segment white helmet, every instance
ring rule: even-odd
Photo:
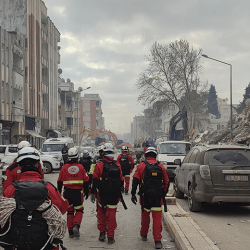
[[[18,163],[25,159],[33,159],[38,161],[40,160],[40,156],[38,152],[35,148],[31,147],[25,147],[19,151],[19,154],[17,158],[17,163]]]
[[[102,145],[97,147],[98,151],[103,151],[103,147],[105,146]]]
[[[68,151],[68,158],[69,160],[74,159],[78,159],[79,158],[79,154],[77,148],[73,147],[74,148],[70,148]]]
[[[89,156],[89,154],[88,150],[84,150],[83,153],[84,154],[88,154]]]
[[[149,147],[146,149],[145,156],[147,156],[147,154],[152,153],[156,154],[154,155],[157,156],[157,152],[156,148],[152,147]]]
[[[124,152],[127,152],[128,151],[128,147],[126,146],[122,146],[121,150]]]
[[[21,141],[18,145],[18,150],[20,150],[25,147],[31,147],[31,144],[27,141]]]
[[[114,148],[112,144],[110,143],[105,143],[103,146],[103,151],[106,152],[114,152]]]

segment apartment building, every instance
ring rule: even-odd
[[[94,130],[94,131],[101,128],[104,128],[102,113],[102,101],[99,95],[100,94],[84,94],[84,97],[81,98],[81,110],[80,125],[81,129],[84,126],[89,129]]]
[[[59,93],[60,97],[59,106],[59,118],[61,127],[58,128],[63,136],[68,136],[73,138],[75,145],[79,145],[80,141],[80,122],[81,110],[80,106],[81,100],[81,93],[83,89],[80,87],[76,92],[74,89],[74,83],[69,79],[68,78],[66,82],[63,78],[59,83]]]
[[[58,63],[60,63],[60,59],[58,42],[60,42],[60,33],[47,15],[47,8],[42,0],[28,0],[24,1],[14,0],[5,0],[0,2],[0,26],[8,32],[18,32],[25,37],[25,57],[24,74],[25,76],[23,84],[23,88],[24,96],[22,100],[22,105],[24,112],[25,134],[32,144],[35,144],[39,147],[45,138],[48,129],[57,129],[58,119]],[[8,121],[12,121],[11,117]]]

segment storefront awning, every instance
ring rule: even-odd
[[[46,139],[46,138],[42,136],[35,131],[31,130],[26,130],[26,133],[32,136],[33,137]]]

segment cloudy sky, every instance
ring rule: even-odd
[[[229,63],[233,65],[233,103],[239,103],[243,98],[244,90],[250,81],[250,0],[244,0],[155,0],[44,0],[48,10],[48,14],[61,34],[61,67],[63,71],[62,77],[71,79],[75,84],[76,90],[80,85],[84,88],[91,86],[85,93],[98,93],[103,101],[103,111],[106,127],[116,133],[130,132],[130,125],[134,116],[142,114],[144,107],[137,102],[139,93],[135,85],[140,73],[148,67],[144,56],[149,55],[151,45],[155,41],[162,43],[168,43],[178,39],[185,39],[196,48],[203,48],[203,53],[213,58]],[[204,58],[201,79],[215,85],[218,97],[229,98],[229,79],[230,67],[226,65]]]

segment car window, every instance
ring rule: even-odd
[[[14,153],[18,152],[18,147],[16,146],[10,146],[8,149],[8,150],[10,153]]]
[[[0,153],[5,153],[6,146],[0,146]]]
[[[161,154],[177,154],[186,155],[190,149],[190,148],[189,144],[183,143],[163,143],[160,145],[159,152]]]
[[[191,163],[195,163],[195,161],[199,151],[198,149],[194,149],[190,158],[188,162]]]
[[[225,149],[227,150],[213,151],[209,151],[207,152],[208,156],[209,165],[225,165],[223,164],[230,165],[239,165],[250,166],[250,151],[240,150],[231,150]]]
[[[43,152],[51,152],[62,151],[62,150],[64,146],[64,144],[43,144]]]

